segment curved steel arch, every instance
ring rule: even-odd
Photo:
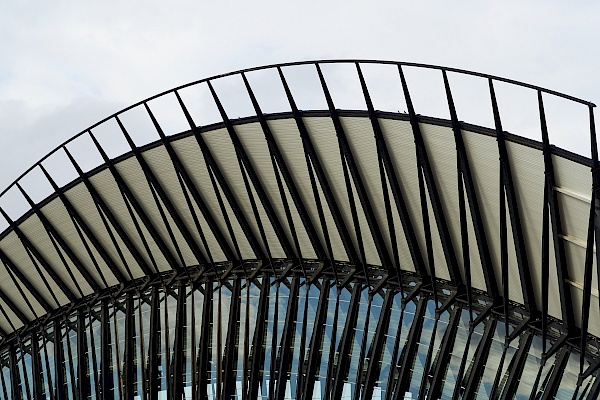
[[[524,371],[529,371],[532,343],[541,338],[532,391],[542,390],[545,399],[569,385],[576,394],[593,396],[598,390],[597,375],[600,328],[594,325],[598,304],[592,304],[592,277],[597,239],[598,161],[593,113],[594,104],[549,90],[489,75],[431,65],[367,60],[324,60],[256,67],[197,81],[156,95],[114,114],[63,143],[19,177],[0,197],[14,186],[22,192],[32,209],[14,221],[2,210],[10,226],[0,236],[0,256],[15,291],[0,283],[1,334],[9,383],[3,383],[4,395],[32,397],[102,395],[111,391],[132,399],[137,376],[133,366],[148,357],[147,379],[138,394],[155,398],[162,389],[179,398],[188,386],[195,396],[225,398],[240,395],[288,398],[287,378],[296,367],[298,398],[317,396],[313,377],[329,377],[318,389],[337,399],[350,390],[354,399],[383,395],[400,399],[407,390],[420,398],[433,398],[448,389],[442,362],[451,362],[461,312],[468,316],[467,338],[482,334],[476,353],[466,354],[456,366],[462,384],[455,387],[451,396],[471,397],[478,393],[509,399],[518,392]],[[542,96],[546,94],[570,100],[589,108],[592,160],[552,147],[548,137]],[[542,143],[519,138],[504,131],[493,89],[497,80],[537,91]],[[458,120],[447,72],[475,75],[488,81],[495,128],[471,127]],[[416,114],[402,67],[441,70],[451,120],[440,120]],[[371,63],[397,66],[408,114],[375,111],[360,65]],[[367,109],[362,111],[337,110],[319,65],[328,63],[355,64]],[[284,67],[315,65],[329,109],[320,111],[299,111],[284,75]],[[263,114],[245,73],[267,69],[277,71],[291,109],[289,113]],[[398,372],[388,375],[385,392],[379,377],[386,365],[373,363],[383,356],[394,293],[398,293],[403,314],[408,303],[417,306],[408,336],[389,345]],[[543,166],[541,262],[524,221],[533,219],[523,183],[540,172],[523,163],[518,153],[541,158]],[[239,74],[257,116],[231,121],[210,81]],[[207,83],[224,123],[197,127],[179,93],[182,88]],[[261,279],[258,318],[284,318],[282,335],[261,333],[255,338],[238,336],[254,323],[237,302],[244,289],[250,301],[250,285]],[[173,93],[191,130],[166,137],[148,102]],[[232,308],[225,314],[219,301],[203,308],[199,327],[187,328],[186,291],[206,293],[208,286],[223,291]],[[138,148],[118,116],[143,105],[160,139]],[[114,118],[132,151],[110,160],[91,130]],[[492,142],[499,158],[497,211],[491,212],[484,168],[473,147],[476,140],[489,151]],[[81,135],[89,135],[105,162],[88,173],[83,172],[66,146]],[[60,189],[41,163],[60,150],[64,150],[80,177]],[[55,192],[37,205],[32,201],[19,182],[35,168],[41,168]],[[321,293],[315,306],[318,325],[309,329],[306,313],[300,327],[295,321],[308,304],[302,305],[297,290],[314,284],[330,287],[333,293]],[[118,344],[116,313],[123,313],[125,337],[141,332],[143,307],[150,308],[148,345]],[[159,292],[175,298],[174,340],[157,337],[171,323],[159,316]],[[568,181],[583,167],[592,168],[592,199],[570,188]],[[201,347],[184,342],[187,335],[200,336],[203,344],[217,340],[216,372],[208,379],[212,365]],[[94,339],[101,341],[100,359],[86,376],[80,363]],[[419,346],[428,307],[433,307],[433,340],[423,355]],[[440,147],[449,137],[454,146],[455,187],[443,167],[448,152]],[[334,332],[325,373],[319,347],[330,324]],[[573,236],[567,215],[588,221],[587,235]],[[485,386],[481,378],[493,355],[499,355],[497,375]],[[70,364],[63,377],[48,375],[50,362]],[[199,369],[183,366],[182,351],[195,353]],[[282,353],[270,361],[268,384],[263,357],[277,347]],[[40,347],[50,343],[61,356],[50,361]],[[423,356],[425,373],[417,381],[412,371]],[[381,317],[371,319],[373,298],[380,299]],[[572,197],[589,202],[589,216],[572,202]],[[574,384],[562,375],[576,364],[577,379]],[[295,344],[304,348],[299,369],[295,365]],[[164,345],[175,357],[160,365]],[[333,321],[324,313],[330,302],[336,303]],[[109,379],[104,371],[118,364],[118,375]],[[195,382],[172,378],[193,371]],[[302,147],[301,158],[294,157],[293,141]],[[158,368],[166,368],[168,382],[162,383]],[[544,376],[546,362],[554,363],[553,373]],[[436,331],[447,324],[436,349]],[[575,255],[584,251],[585,263],[579,266]],[[109,356],[116,351],[124,358],[116,363]],[[358,341],[356,331],[374,333]],[[245,359],[251,348],[260,359]],[[69,341],[70,330],[76,332],[77,344]],[[401,146],[415,151],[398,156]],[[290,298],[278,295],[283,284]],[[355,357],[360,373],[349,367]],[[338,313],[346,313],[344,324],[339,324]],[[31,358],[34,378],[26,372]],[[102,333],[93,333],[95,320]],[[345,290],[350,298],[339,300]]]

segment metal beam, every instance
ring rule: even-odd
[[[310,218],[309,214],[294,180],[287,166],[287,164],[280,150],[257,100],[245,75],[242,72],[242,77],[266,139],[271,155],[275,162],[286,184],[286,186],[295,205],[298,213],[316,254],[321,261],[325,256],[325,251],[319,239],[316,228]],[[288,215],[288,222],[295,240],[297,243],[297,239],[292,218],[289,214],[289,208],[286,198],[285,193],[280,185],[280,195],[284,201],[284,206]],[[279,183],[279,176],[275,170],[274,172]]]
[[[185,371],[185,355],[192,350],[190,349],[185,350],[186,334],[186,327],[189,329],[186,312],[186,295],[187,287],[180,281],[178,289],[175,324],[175,334],[173,350],[173,354],[171,358],[171,376],[167,377],[170,382],[171,390],[174,399],[180,399],[184,396],[183,381],[187,371]],[[195,330],[195,327],[190,328]]]
[[[300,112],[297,107],[294,99],[281,69],[277,68],[294,116],[295,121],[303,143],[303,147],[307,161],[307,167],[311,178],[311,182],[315,199],[320,216],[321,224],[332,262],[334,260],[328,235],[319,195],[312,174],[313,168],[316,175],[333,219],[350,262],[356,264],[358,260],[358,255],[345,222],[342,216],[328,179],[305,125]]]
[[[294,251],[281,224],[268,196],[243,146],[216,93],[210,81],[206,81],[226,127],[233,145],[234,145],[240,166],[240,172],[245,181],[247,194],[253,206],[255,214],[257,214],[257,210],[253,200],[254,197],[249,187],[246,177],[246,172],[263,207],[287,258],[294,258]],[[268,243],[264,234],[260,217],[256,221],[262,234],[265,247],[268,248]]]
[[[215,220],[212,214],[212,210],[210,210],[192,179],[189,173],[180,158],[177,154],[170,141],[165,135],[146,103],[145,103],[149,114],[166,149],[176,171],[181,177],[187,189],[191,194],[203,217],[210,229],[225,256],[229,261],[233,261],[237,258]],[[202,239],[207,252],[210,256],[210,251],[204,235],[197,222],[198,232]],[[196,223],[195,210],[189,209]],[[182,191],[185,190],[182,184]],[[175,92],[178,98],[177,92]]]
[[[89,355],[87,351],[86,329],[85,328],[86,322],[83,308],[77,311],[77,340],[76,344],[77,348],[77,392],[80,399],[86,399],[91,395],[90,380],[91,371],[89,371]],[[134,336],[126,336],[127,339]]]
[[[101,399],[101,390],[98,367],[98,360],[96,350],[96,340],[97,334],[94,330],[93,323],[94,316],[91,307],[88,307],[87,311],[88,317],[89,331],[88,335],[90,342],[91,355],[92,363],[92,369],[90,372],[91,378],[93,379],[94,387],[94,394],[97,399]],[[47,363],[47,371],[49,371],[49,367]]]
[[[248,389],[248,399],[255,399],[260,395],[259,390],[262,379],[261,369],[264,364],[264,351],[265,329],[267,324],[266,320],[268,311],[270,284],[269,286],[269,278],[263,275],[261,284],[256,284],[260,289],[260,293],[256,315],[256,325],[252,342],[251,356],[244,363],[245,369],[248,371],[249,381],[247,385]]]
[[[160,312],[160,293],[158,287],[154,286],[152,290],[152,294],[150,308],[150,328],[148,344],[148,370],[146,374],[146,395],[148,396],[148,400],[158,400],[158,391],[160,384],[158,369],[160,362],[161,346],[160,339],[161,335]]]
[[[165,208],[199,264],[206,264],[208,263],[195,240],[188,229],[179,213],[169,197],[169,195],[162,185],[135,144],[119,118],[115,117],[120,127],[123,134],[130,146],[132,151],[138,162],[145,176],[156,206],[160,214],[167,232],[180,260],[182,267],[187,267],[180,248],[174,235],[173,230],[165,214],[163,207]],[[157,130],[162,131],[147,104],[145,102],[145,107]]]
[[[90,130],[89,134],[106,164],[121,193],[126,204],[135,209],[135,215],[137,215],[165,258],[167,262],[172,269],[176,270],[184,265],[180,266],[175,257],[162,238],[156,228],[132,191],[114,164],[110,160],[108,156],[95,137]],[[131,217],[137,228],[137,220],[132,210],[130,210]],[[141,240],[146,243],[146,239],[144,235],[140,233]],[[153,258],[152,253],[146,245],[149,257]],[[156,267],[158,272],[158,265]]]
[[[467,195],[472,223],[484,277],[486,282],[486,289],[491,298],[495,298],[498,294],[498,287],[492,261],[483,218],[480,208],[477,192],[471,170],[467,153],[462,135],[461,125],[458,119],[448,78],[445,70],[442,70],[445,88],[455,141],[457,153],[457,162],[460,173],[459,179],[463,180]]]
[[[40,305],[46,312],[50,312],[52,308],[41,294],[39,290],[37,290],[29,280],[25,277],[21,271],[4,252],[0,248],[0,259],[3,263],[7,270],[12,272],[11,277],[13,273],[19,280],[27,289],[31,295]],[[26,301],[26,296],[23,296]]]
[[[552,372],[546,385],[542,396],[540,400],[550,400],[555,399],[556,393],[561,382],[565,368],[569,360],[570,353],[569,349],[565,347],[558,354]]]
[[[299,286],[300,286],[299,277],[295,276],[292,279],[291,284],[284,328],[280,345],[281,351],[279,355],[279,364],[277,370],[277,379],[275,395],[275,400],[283,400],[285,396],[286,387],[288,380],[288,374],[290,374],[291,366],[293,362],[292,357],[292,351],[293,341],[296,330],[296,322],[298,318]]]
[[[368,224],[381,264],[389,270],[393,263],[386,245],[376,217],[374,213],[374,208],[368,195],[364,182],[350,146],[349,142],[334,104],[319,64],[315,64],[317,69],[323,91],[327,101],[330,116],[332,120],[340,148],[340,154],[342,158],[342,167],[347,165],[364,214]],[[361,236],[361,231],[356,209],[352,200],[350,206],[352,210],[353,217],[359,249],[363,247]],[[352,188],[348,185],[348,180],[346,180],[346,186],[351,201]],[[362,258],[363,268],[366,268],[366,261],[363,250]]]
[[[398,376],[394,393],[394,400],[402,400],[405,394],[410,388],[410,380],[413,368],[418,351],[419,343],[423,327],[424,317],[429,299],[425,296],[421,296],[418,301],[411,326],[404,346],[400,358],[400,364],[396,367]],[[391,385],[387,385],[390,392],[392,389]],[[397,335],[400,336],[400,331]]]
[[[89,247],[87,240],[91,242],[95,249],[106,264],[111,272],[120,283],[124,283],[126,279],[118,268],[116,264],[100,241],[64,193],[58,186],[46,169],[40,163],[40,168],[48,180],[67,211],[90,258],[94,264],[99,274],[104,278],[103,273]],[[85,233],[85,239],[82,232]],[[109,285],[105,283],[106,287]]]
[[[43,385],[43,371],[41,365],[41,359],[39,345],[39,340],[37,331],[33,331],[30,337],[31,338],[31,342],[30,353],[31,359],[32,387],[32,393],[33,399],[38,400],[43,399],[42,395]]]
[[[61,324],[59,320],[55,319],[53,323],[53,343],[54,357],[55,385],[55,391],[54,395],[55,399],[63,399],[67,398],[65,387],[64,353],[62,339]],[[107,396],[102,400],[108,400]],[[107,367],[105,371],[109,371]]]
[[[454,347],[458,329],[462,314],[462,308],[456,307],[451,311],[449,322],[440,345],[437,358],[431,372],[431,378],[427,395],[429,399],[437,399],[441,398],[443,387]]]
[[[394,298],[397,293],[396,290],[388,289],[385,294],[384,300],[381,309],[380,315],[373,338],[373,341],[367,355],[368,364],[364,382],[364,386],[361,398],[365,400],[372,399],[374,386],[376,381],[379,376],[381,369],[380,361],[386,340],[389,327],[390,316]],[[361,383],[358,381],[357,386]]]
[[[599,398],[600,396],[600,378],[597,374],[593,379],[593,383],[588,394],[588,398],[593,399]]]
[[[17,317],[24,324],[28,324],[29,320],[21,310],[8,296],[3,290],[0,290],[0,298]],[[11,320],[9,322],[12,324]]]
[[[134,368],[136,356],[135,348],[136,344],[136,338],[134,312],[134,299],[132,293],[128,293],[125,302],[125,312],[124,331],[125,329],[124,351],[123,386],[122,392],[125,399],[133,399],[134,393],[135,374],[136,372]]]
[[[351,347],[358,316],[358,313],[362,290],[368,290],[368,288],[364,288],[362,283],[356,282],[353,288],[344,328],[337,351],[334,349],[339,355],[336,365],[332,367],[333,376],[330,376],[325,387],[325,399],[340,399],[342,393],[344,380],[348,373],[350,356],[349,351]],[[335,338],[332,338],[332,342],[335,343]],[[330,393],[329,397],[326,396]]]
[[[20,357],[20,371],[22,371],[22,376],[23,380],[22,383],[22,387],[24,394],[24,396],[28,399],[32,398],[32,394],[30,385],[29,378],[27,371],[28,366],[25,361],[25,357],[26,351],[23,344],[22,338],[19,338],[18,343],[18,350]]]
[[[592,272],[594,255],[597,263],[596,270],[600,261],[600,252],[596,249],[600,248],[600,173],[599,175],[600,163],[598,157],[597,143],[593,107],[589,106],[590,133],[590,142],[592,158],[592,198],[590,202],[586,248],[586,254],[584,268],[584,280],[581,329],[580,342],[580,378],[584,374],[585,360],[587,349],[589,315],[591,311]],[[578,389],[581,382],[581,378],[578,384]],[[600,271],[597,271],[599,278],[600,276]]]
[[[494,117],[500,162],[500,171],[502,182],[502,189],[506,197],[509,212],[517,262],[524,305],[527,310],[532,314],[536,313],[537,309],[527,255],[522,223],[519,210],[519,204],[517,200],[505,139],[505,134],[502,128],[499,111],[492,80],[489,78],[489,87]]]
[[[207,398],[207,385],[210,381],[209,372],[210,372],[211,348],[209,345],[211,342],[211,323],[213,323],[213,317],[212,313],[213,307],[213,282],[207,282],[204,286],[203,310],[201,328],[198,349],[196,362],[197,370],[198,371],[196,397],[194,400],[203,400]]]
[[[528,352],[534,335],[530,332],[528,332],[521,336],[518,352],[514,356],[508,368],[508,378],[502,391],[501,400],[509,400],[514,398],[519,383],[522,377],[523,370],[528,356]]]
[[[496,330],[496,319],[490,318],[486,324],[485,329],[475,354],[473,362],[469,369],[470,371],[463,394],[463,398],[468,399],[474,398],[476,394],[483,375],[483,370],[485,367],[494,335]]]
[[[42,211],[29,196],[19,183],[16,183],[16,185],[34,212],[41,222],[63,264],[66,270],[70,270],[70,266],[66,261],[60,249],[62,249],[66,254],[85,280],[90,286],[92,290],[96,292],[100,290],[100,285],[92,276],[83,263],[71,248],[66,241],[46,217]],[[75,284],[79,287],[79,283]]]
[[[227,200],[246,238],[257,258],[261,259],[265,259],[266,257],[260,245],[241,208],[221,170],[204,139],[199,128],[194,122],[190,114],[178,93],[175,92],[181,108],[201,150],[208,170],[212,180],[213,175]],[[228,222],[227,214],[223,213],[224,217],[229,226],[231,238],[236,244],[235,237],[231,227]],[[219,193],[215,183],[213,183],[215,193],[219,198]],[[239,250],[236,245],[236,250],[239,254]]]
[[[386,180],[387,177],[404,232],[408,248],[416,271],[419,277],[426,280],[428,276],[428,273],[413,225],[407,205],[404,199],[403,192],[392,160],[376,113],[374,109],[373,104],[360,66],[357,62],[356,65],[362,89],[377,144],[378,156],[380,163],[380,172],[390,235],[392,242],[392,247],[396,267],[400,272],[399,258],[396,238],[392,215],[389,207],[388,190]]]
[[[43,256],[41,252],[34,246],[28,238],[14,222],[9,217],[1,207],[0,212],[8,222],[15,233],[17,235],[23,246],[29,255],[32,262],[37,269],[37,263],[39,262],[46,272],[68,299],[70,301],[75,301],[77,297],[66,284],[62,278],[60,278],[58,274],[47,260]],[[72,274],[70,274],[75,284],[77,284]],[[59,304],[55,297],[55,299],[58,308]],[[42,275],[41,271],[37,272]],[[71,272],[67,269],[69,273]]]
[[[397,65],[409,114],[410,122],[421,167],[427,186],[430,203],[433,211],[435,220],[437,225],[444,254],[451,280],[459,288],[462,284],[462,280],[453,244],[451,238],[447,221],[445,215],[441,198],[436,184],[435,175],[429,160],[426,147],[424,143],[417,116],[414,109],[407,84],[401,66]]]
[[[238,342],[237,334],[241,331],[237,328],[240,321],[241,295],[241,286],[240,279],[233,280],[233,286],[230,297],[231,301],[229,310],[227,311],[228,317],[228,329],[226,335],[225,343],[223,351],[222,386],[223,393],[221,398],[229,400],[235,398],[236,390],[236,378],[234,368],[239,352],[235,342],[242,344],[243,340],[241,337]]]
[[[133,278],[125,260],[125,258],[115,238],[112,233],[111,227],[116,231],[119,237],[135,260],[137,265],[141,268],[145,275],[152,275],[154,273],[134,244],[122,225],[116,218],[107,204],[98,192],[87,176],[80,167],[74,158],[66,148],[63,148],[89,193],[93,200],[98,212],[102,219],[106,229],[129,274],[131,280]]]
[[[543,150],[544,158],[547,198],[550,217],[552,224],[552,231],[559,293],[561,300],[562,317],[566,327],[570,329],[575,326],[571,293],[571,289],[568,283],[569,279],[568,266],[565,250],[564,241],[562,238],[563,232],[560,209],[561,209],[557,193],[554,189],[556,182],[552,158],[552,152],[549,140],[541,91],[538,91],[538,98],[543,145]]]
[[[19,370],[17,363],[16,349],[14,343],[11,343],[8,348],[9,358],[10,375],[11,387],[11,395],[13,400],[21,400],[23,395],[20,385]]]
[[[312,336],[310,340],[306,365],[305,374],[302,383],[302,388],[298,387],[296,395],[299,400],[308,400],[312,399],[315,381],[317,380],[317,370],[321,363],[322,352],[321,347],[326,345],[323,339],[328,310],[330,288],[328,280],[323,280],[321,286],[316,312]],[[316,285],[318,283],[312,283]]]

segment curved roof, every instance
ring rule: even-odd
[[[438,67],[419,66],[441,70],[450,119],[423,117],[414,109],[402,68],[416,64],[386,63],[396,71],[406,104],[407,113],[375,111],[361,67],[372,61],[346,62],[359,73],[355,77],[365,105],[364,110],[339,110],[319,62],[263,67],[275,75],[288,112],[266,113],[247,77],[252,70],[226,75],[240,80],[242,90],[226,97],[247,101],[254,115],[237,119],[219,99],[217,83],[223,76],[207,79],[155,96],[110,117],[57,148],[2,194],[3,198],[20,191],[26,212],[3,212],[9,225],[0,236],[0,328],[4,337],[43,316],[131,280],[197,265],[208,273],[216,263],[238,265],[246,260],[259,260],[265,269],[273,259],[319,260],[326,269],[348,264],[361,274],[367,266],[381,266],[381,276],[369,275],[373,288],[383,279],[398,279],[404,273],[414,274],[427,283],[447,282],[460,295],[474,288],[508,307],[516,307],[528,323],[555,321],[570,335],[579,329],[600,338],[596,267],[593,229],[589,230],[592,175],[590,171],[594,161],[551,146],[544,125],[542,96],[562,96],[592,110],[593,104],[530,85],[521,85],[539,93],[543,141],[537,142],[503,132],[492,84],[501,78]],[[447,77],[449,72],[474,74],[488,80],[495,126],[485,128],[458,122]],[[291,90],[285,74],[297,67],[311,67],[318,78],[322,108],[306,108],[295,103],[306,88]],[[201,126],[197,117],[206,98],[189,94],[198,87],[206,91],[223,121]],[[47,171],[53,156],[66,159],[56,174]],[[144,144],[135,141],[136,133],[156,135]],[[25,185],[28,177],[38,174],[33,187],[38,200]],[[113,156],[120,142],[131,147],[121,155]],[[78,158],[75,152],[83,142],[92,145]],[[140,112],[128,120],[127,113]],[[168,132],[165,125],[179,127]]]

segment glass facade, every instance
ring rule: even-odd
[[[0,397],[4,399],[247,399],[401,399],[541,398],[549,387],[554,392],[551,398],[566,399],[575,395],[585,397],[594,381],[592,376],[577,386],[580,357],[565,346],[545,358],[541,339],[535,332],[525,329],[509,341],[506,335],[506,323],[493,312],[474,323],[478,313],[470,314],[466,304],[456,301],[445,307],[430,292],[420,291],[409,298],[406,292],[390,283],[374,291],[358,279],[341,286],[325,277],[312,281],[296,275],[281,279],[265,274],[250,278],[233,276],[223,281],[179,279],[173,282],[134,287],[117,295],[92,301],[88,305],[42,324],[5,346],[1,354]]]

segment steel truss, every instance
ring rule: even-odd
[[[573,399],[599,393],[599,340],[590,334],[594,267],[600,280],[600,168],[592,103],[546,89],[493,76],[443,67],[408,63],[352,60],[290,63],[243,70],[191,83],[142,101],[102,121],[62,144],[10,185],[20,192],[31,210],[14,220],[0,207],[9,226],[0,239],[12,234],[26,257],[12,258],[9,249],[0,250],[0,261],[15,292],[0,291],[0,318],[7,320],[0,332],[0,397],[8,399],[35,398],[159,398],[165,392],[169,398],[235,398],[370,399],[402,399],[407,391],[420,399],[437,398],[444,393],[468,399],[480,393],[504,399],[526,390],[532,398],[551,398],[561,390],[573,388]],[[557,189],[556,155],[590,167],[592,188],[582,277],[572,277],[565,242],[565,218]],[[532,259],[522,226],[525,212],[518,196],[509,143],[516,142],[542,151],[544,164],[541,291],[537,301]],[[496,138],[498,155],[500,274],[497,278],[479,190],[463,133],[464,128]],[[549,142],[543,96],[555,96],[584,105],[589,110],[591,160],[558,149]],[[504,132],[494,87],[499,81],[524,87],[537,92],[542,142],[528,141]],[[494,129],[469,126],[459,120],[448,73],[464,74],[487,79]],[[454,136],[458,203],[458,211],[448,209],[422,127],[426,124],[450,127]],[[404,72],[409,66],[440,71],[451,120],[434,119],[417,114]],[[419,213],[410,210],[406,185],[393,159],[389,136],[383,131],[382,118],[408,122],[414,143],[418,181]],[[372,128],[385,222],[376,213],[375,201],[344,121],[346,117],[367,118]],[[387,113],[376,110],[362,69],[367,64],[395,65],[408,113]],[[337,109],[322,67],[339,62],[355,66],[367,110],[351,111]],[[315,67],[327,110],[300,111],[285,74],[287,68],[305,65]],[[336,193],[334,181],[305,120],[312,116],[326,117],[334,128],[344,193]],[[256,70],[276,71],[291,112],[266,115],[247,76]],[[299,133],[310,188],[306,194],[270,124],[275,119],[290,119]],[[218,78],[240,76],[256,116],[231,120],[213,84]],[[211,126],[198,126],[180,93],[188,87],[205,83],[223,121]],[[242,125],[257,122],[266,145],[276,184],[275,199],[242,137]],[[151,107],[152,99],[174,94],[190,130],[168,137]],[[137,105],[145,110],[160,139],[138,148],[120,117]],[[227,179],[229,173],[203,135],[223,127],[233,147],[242,190]],[[201,154],[213,194],[200,187],[174,142],[193,136]],[[131,150],[112,160],[92,129],[111,119]],[[163,146],[186,206],[179,205],[160,172],[151,166],[149,151]],[[89,137],[104,163],[85,173],[69,149],[72,140]],[[79,177],[61,188],[43,164],[51,154],[65,154]],[[38,167],[55,191],[39,204],[32,200],[21,178]],[[83,188],[102,224],[93,227],[67,192],[78,185]],[[561,320],[549,315],[551,249],[554,253]],[[63,207],[76,234],[66,236],[45,207],[55,199]],[[94,177],[106,171],[124,210],[119,215]],[[146,198],[118,164],[130,158],[141,171]],[[472,284],[471,251],[479,258],[486,290],[478,292]],[[581,321],[576,321],[571,280],[583,280]],[[492,383],[482,381],[500,339],[502,347]],[[28,232],[25,222],[36,221],[55,258],[44,252],[40,237]],[[406,240],[411,269],[400,264],[399,235]],[[368,263],[365,237],[370,236],[380,265]],[[346,261],[336,259],[330,232],[338,235]],[[456,212],[460,226],[460,243],[451,236],[451,215]],[[518,289],[522,304],[510,300],[509,287]],[[242,256],[242,240],[248,244],[253,256]],[[448,269],[448,281],[439,278],[441,265]],[[213,252],[218,249],[227,261],[216,262]],[[300,229],[304,230],[309,245],[300,245]],[[284,258],[274,257],[273,247],[280,247]],[[442,245],[434,259],[434,240]],[[524,383],[524,373],[537,377]],[[517,265],[508,266],[511,252]],[[421,223],[424,239],[416,232]],[[576,359],[575,384],[571,380]]]

